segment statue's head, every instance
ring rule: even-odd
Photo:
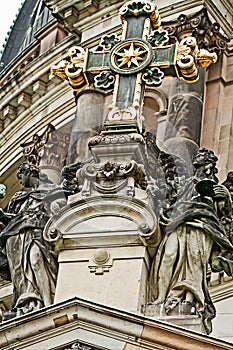
[[[217,182],[218,182],[218,180],[216,176],[215,176],[218,172],[216,165],[218,158],[214,153],[214,152],[205,148],[200,148],[199,150],[193,159],[193,164],[195,169],[195,174],[200,178],[207,178],[212,179]]]
[[[25,162],[21,164],[20,165],[18,168],[17,177],[20,183],[25,187],[32,187],[35,181],[35,180],[39,180],[40,170],[32,165],[32,164],[28,162]]]
[[[28,162],[23,162],[18,168],[17,177],[20,183],[26,188],[36,187],[40,184],[44,183],[45,184],[52,184],[52,182],[45,173],[41,172],[41,170],[32,164]]]
[[[233,171],[229,171],[231,172],[228,172],[226,180],[223,183],[223,184],[229,191],[232,199],[233,201]]]
[[[0,199],[4,198],[6,194],[6,186],[4,184],[0,184]]]

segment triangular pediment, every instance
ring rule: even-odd
[[[205,350],[222,349],[232,349],[232,344],[228,343],[188,330],[140,314],[132,313],[96,303],[90,302],[76,297],[27,314],[2,323],[0,329],[1,333],[0,342],[0,348],[3,350],[11,349],[18,350],[38,350],[95,350],[106,349],[113,350],[174,349],[192,350],[201,349]]]

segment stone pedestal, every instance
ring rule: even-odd
[[[131,311],[140,312],[142,307],[146,302],[148,274],[152,256],[160,239],[160,235],[157,220],[152,210],[145,206],[145,202],[138,199],[117,194],[109,195],[95,196],[83,199],[81,193],[79,193],[70,197],[69,204],[60,212],[59,216],[50,220],[45,229],[45,237],[58,253],[59,268],[55,298],[55,303],[77,296],[89,300]]]
[[[154,319],[159,320],[175,325],[188,329],[196,331],[205,334],[207,334],[206,330],[204,326],[203,320],[200,315],[197,314],[195,306],[192,306],[192,303],[183,303],[185,302],[179,304],[167,315],[163,304],[158,305],[148,304],[143,306],[142,310],[146,316],[151,317]]]
[[[116,134],[111,135],[99,135],[90,139],[88,144],[92,155],[96,163],[103,163],[108,161],[124,163],[133,160],[139,164],[143,164],[146,168],[145,146],[145,142],[143,137],[139,134]]]
[[[64,250],[59,256],[59,272],[55,299],[55,303],[77,296],[92,301],[130,311],[140,311],[141,305],[145,302],[146,294],[146,287],[149,265],[149,259],[147,250],[145,246],[127,247],[109,247],[110,245],[103,248]]]
[[[206,334],[206,331],[203,325],[203,321],[202,320],[199,316],[195,315],[184,315],[182,316],[166,316],[156,317],[156,320],[160,320],[168,323],[182,327],[187,329],[196,331],[201,333]]]

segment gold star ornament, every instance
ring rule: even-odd
[[[134,43],[132,42],[129,47],[130,48],[124,48],[124,52],[116,52],[116,56],[117,55],[123,58],[117,60],[122,63],[119,64],[119,68],[120,68],[127,64],[128,68],[130,68],[133,63],[136,67],[139,67],[139,65],[138,61],[142,61],[144,60],[141,56],[145,54],[147,51],[148,50],[144,50],[140,51],[141,48],[139,47],[138,46],[135,50]]]

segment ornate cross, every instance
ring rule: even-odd
[[[123,26],[122,39],[113,34],[103,36],[97,49],[93,51],[85,50],[80,46],[72,47],[68,52],[70,60],[64,60],[52,67],[52,73],[68,80],[74,90],[78,91],[91,84],[96,88],[106,90],[113,89],[113,100],[109,108],[108,114],[103,128],[102,133],[125,132],[142,132],[142,110],[145,85],[160,86],[164,77],[169,76],[181,78],[190,83],[198,81],[198,74],[197,65],[206,68],[217,60],[216,54],[203,49],[199,50],[194,37],[184,38],[180,43],[168,44],[169,39],[167,31],[160,28],[160,18],[157,6],[150,1],[144,0],[132,0],[125,3],[120,9],[120,14]]]

